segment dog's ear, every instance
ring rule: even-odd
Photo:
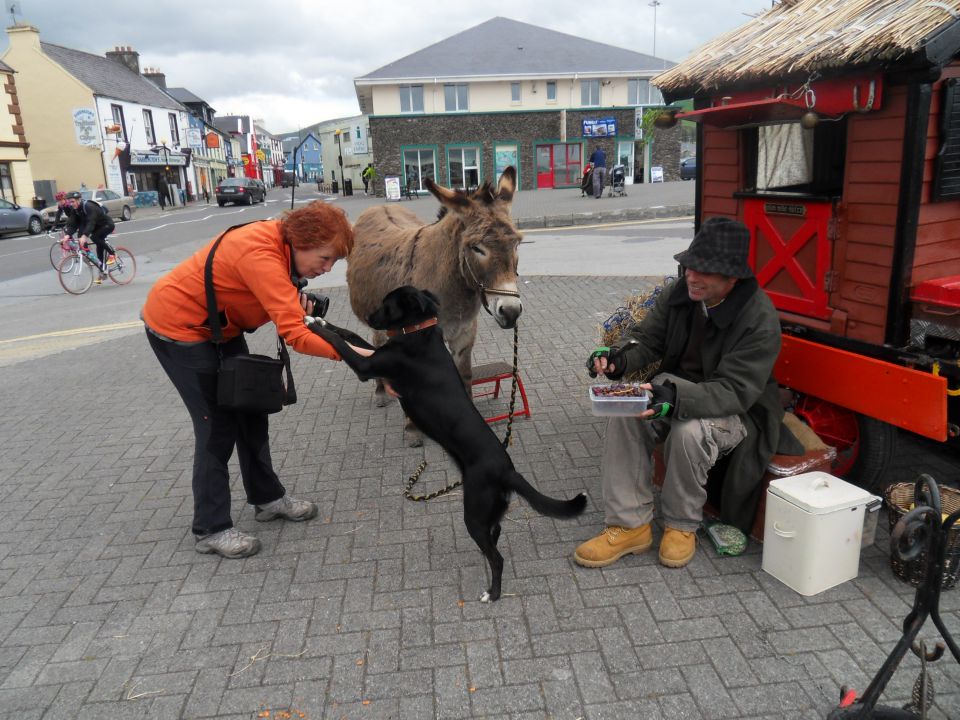
[[[427,302],[423,302],[423,309],[434,314],[438,311],[440,304],[439,298],[430,291],[425,289],[421,291],[421,298]]]

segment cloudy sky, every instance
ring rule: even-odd
[[[505,5],[429,0],[356,0],[341,2],[314,0],[230,0],[226,2],[168,1],[138,4],[127,0],[99,0],[87,6],[68,0],[16,0],[21,11],[16,20],[38,26],[42,40],[99,54],[121,44],[139,51],[141,67],[157,67],[166,74],[168,86],[185,87],[206,100],[220,114],[248,114],[264,119],[267,128],[277,133],[359,112],[352,79],[498,15],[647,54],[654,52],[654,8],[647,1],[517,0]],[[769,0],[661,0],[656,9],[656,55],[676,62],[708,40],[743,23],[772,4]]]

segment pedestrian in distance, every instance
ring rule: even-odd
[[[297,352],[339,361],[338,353],[305,325],[305,316],[320,317],[326,312],[327,299],[301,290],[308,280],[329,272],[337,261],[347,256],[353,246],[353,230],[343,210],[319,200],[276,219],[251,223],[225,233],[213,260],[213,283],[218,312],[223,321],[223,342],[213,343],[205,292],[205,265],[214,240],[156,282],[148,295],[141,314],[151,348],[182,399],[193,422],[195,440],[192,482],[195,551],[206,554],[215,553],[227,558],[243,558],[257,553],[262,545],[255,536],[235,529],[230,513],[231,497],[228,463],[236,447],[246,501],[255,507],[254,519],[263,522],[279,519],[297,522],[314,518],[318,510],[315,503],[290,496],[273,468],[269,444],[268,414],[235,411],[217,403],[217,376],[220,359],[248,352],[244,333],[272,321],[279,336]],[[355,348],[363,356],[372,351]]]
[[[210,200],[209,190],[207,186],[203,184],[202,189],[202,196],[203,194],[205,204],[209,204]]]
[[[606,527],[599,535],[575,548],[574,560],[586,567],[606,567],[627,554],[644,552],[653,545],[652,523],[654,506],[652,453],[656,444],[662,441],[665,472],[660,500],[664,530],[659,549],[659,562],[674,569],[688,565],[696,553],[696,532],[702,520],[708,472],[723,455],[731,455],[723,477],[721,520],[748,532],[759,497],[761,478],[773,453],[803,454],[799,441],[781,424],[784,414],[773,369],[782,342],[778,314],[767,294],[761,289],[748,264],[750,233],[745,225],[729,218],[713,217],[704,223],[687,250],[674,256],[683,269],[683,277],[665,289],[644,319],[610,347],[597,348],[588,356],[588,371],[614,380],[661,362],[651,382],[640,385],[652,394],[652,405],[638,417],[609,418],[601,460],[601,483]]]
[[[593,166],[593,194],[596,199],[601,198],[606,177],[606,158],[603,150],[598,144],[594,149],[589,159],[590,164]]]
[[[169,188],[166,179],[161,175],[158,181],[157,185],[158,201],[162,212],[165,209],[169,198]]]
[[[376,172],[372,163],[369,163],[360,175],[364,185],[364,194],[366,195],[371,192],[375,192],[375,186]]]

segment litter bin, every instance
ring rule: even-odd
[[[334,179],[331,183],[331,192],[335,195],[339,193],[339,188],[338,181]]]
[[[344,182],[344,196],[352,196],[353,192],[352,183],[352,178],[345,178],[343,182]]]

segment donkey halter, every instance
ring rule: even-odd
[[[482,304],[483,308],[492,316],[493,314],[489,306],[487,295],[496,295],[520,298],[519,291],[496,288],[488,288],[478,279],[467,258],[465,251],[461,255],[461,266],[466,268],[472,280],[476,285],[480,292]]]

